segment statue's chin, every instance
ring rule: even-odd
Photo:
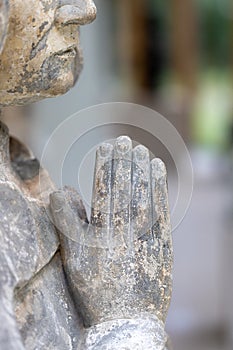
[[[14,106],[21,106],[26,105],[40,101],[47,98],[51,98],[59,96],[64,94],[69,91],[72,86],[68,87],[69,86],[64,87],[60,87],[55,90],[50,92],[49,91],[38,93],[40,94],[34,95],[30,95],[14,96],[14,97],[2,100],[0,98],[0,110],[1,108],[1,107]]]
[[[74,51],[61,54],[55,54],[48,57],[38,71],[34,71],[33,74],[23,75],[16,85],[10,89],[0,90],[0,106],[19,105],[24,105],[39,101],[46,98],[50,98],[62,95],[68,92],[73,87],[77,80],[82,69],[82,58],[79,52]]]
[[[49,88],[39,91],[40,92],[34,91],[27,91],[24,93],[15,93],[17,92],[12,93],[1,91],[0,94],[0,107],[9,106],[17,106],[24,105],[40,101],[47,98],[51,98],[56,97],[62,95],[66,93],[73,87],[76,82],[78,78],[78,72],[71,70],[67,71],[67,70],[57,78],[53,80],[51,80]]]
[[[49,89],[48,90],[44,90],[39,93],[40,97],[39,99],[56,97],[57,96],[62,95],[68,92],[74,85],[77,79],[77,78],[73,71],[67,71],[65,72],[55,80],[53,81]]]

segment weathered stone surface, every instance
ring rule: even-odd
[[[40,271],[29,284],[15,293],[15,301],[14,309],[20,333],[26,349],[78,349],[78,344],[82,338],[81,335],[82,326],[68,291],[59,253],[57,253],[52,259],[49,264]]]
[[[132,350],[130,349],[139,350],[164,350],[165,344],[167,340],[167,336],[165,332],[163,323],[154,316],[142,314],[140,316],[136,316],[132,319],[122,319],[114,321],[105,322],[99,325],[92,327],[91,331],[87,331],[86,337],[84,337],[84,341],[82,345],[82,350]]]
[[[0,350],[66,350],[70,349],[89,350],[139,349],[168,350],[164,325],[171,295],[172,248],[165,166],[159,159],[150,161],[148,150],[142,146],[132,149],[132,141],[126,137],[119,138],[114,145],[104,144],[97,151],[93,197],[93,208],[89,224],[81,199],[74,189],[67,188],[57,192],[49,177],[26,147],[13,138],[9,140],[8,129],[0,122]],[[95,18],[96,10],[92,0],[0,0],[0,105],[23,104],[64,93],[73,85],[79,74],[82,64],[79,42],[78,25],[89,23]],[[55,227],[48,214],[50,209],[60,235],[58,235]],[[49,194],[51,199],[49,208]]]
[[[78,77],[82,67],[82,56],[80,48],[78,26],[91,22],[96,17],[96,9],[92,0],[32,0],[28,1],[22,0],[2,0],[0,4],[0,48],[5,43],[4,47],[0,56],[0,105],[24,104],[38,100],[42,98],[55,96],[67,92],[74,84]],[[6,13],[9,6],[9,25]]]
[[[114,148],[108,144],[102,145],[97,151],[94,185],[92,214],[89,225],[80,197],[74,195],[74,190],[68,188],[51,194],[51,208],[54,220],[60,232],[62,258],[67,278],[75,303],[81,314],[86,327],[94,327],[103,323],[121,319],[134,319],[136,315],[147,313],[158,318],[161,322],[165,321],[170,302],[172,287],[172,263],[173,257],[167,187],[165,166],[160,159],[149,160],[149,152],[144,146],[138,146],[133,151],[131,140],[126,137],[121,137],[116,141]],[[115,349],[110,340],[112,336],[110,330],[106,349]],[[130,345],[125,349],[133,349]],[[81,217],[76,213],[82,213]],[[100,336],[105,337],[104,332]]]
[[[54,226],[48,216],[45,202],[41,202],[40,193],[44,199],[55,189],[45,171],[42,177],[42,183],[39,184],[39,177],[32,165],[32,173],[28,169],[32,156],[19,141],[12,139],[11,143],[12,147],[9,152],[9,138],[7,128],[0,123],[0,139],[2,143],[0,147],[0,162],[1,166],[0,181],[0,307],[0,350],[18,349],[76,349],[81,338],[82,327],[78,314],[70,297],[64,274],[59,251],[59,240]],[[25,180],[22,175],[23,161],[27,164],[27,173],[32,175]],[[17,173],[17,168],[14,163],[21,159],[22,169]]]
[[[163,349],[166,339],[163,322],[166,316],[171,294],[171,271],[172,253],[166,182],[166,172],[163,163],[159,160],[149,161],[147,148],[140,146],[132,150],[130,140],[123,138],[118,139],[113,150],[111,145],[103,145],[97,152],[93,199],[94,208],[92,212],[91,224],[89,224],[81,199],[74,189],[66,188],[62,191],[55,191],[47,174],[41,170],[43,175],[39,185],[39,177],[34,168],[30,172],[29,160],[33,159],[32,154],[17,140],[11,139],[9,151],[9,138],[7,128],[1,124],[0,135],[2,142],[0,150],[1,169],[0,186],[0,241],[1,245],[0,266],[0,322],[4,325],[0,329],[0,350],[23,349],[121,349],[141,349],[145,346],[152,349]],[[59,251],[59,242],[55,228],[47,214],[49,193],[51,196],[51,210],[56,224],[60,231],[61,257]],[[114,230],[119,223],[122,217],[128,230]],[[128,145],[127,152],[119,156],[119,150],[126,141]],[[108,210],[109,222],[102,214],[101,209]],[[121,185],[117,191],[118,182],[115,175],[121,179]],[[124,191],[126,187],[129,192],[127,202]],[[113,203],[117,203],[117,212],[113,212]],[[134,334],[138,336],[133,337],[136,343],[127,337]],[[157,333],[158,326],[162,333],[161,339]],[[16,165],[20,159],[21,165],[20,171]],[[141,213],[147,212],[147,220]],[[104,220],[95,220],[96,215]],[[24,168],[28,175],[25,180]],[[126,153],[127,163],[123,161]],[[41,197],[48,200],[42,202]],[[64,277],[63,265],[66,273]]]

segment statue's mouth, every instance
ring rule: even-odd
[[[72,47],[69,48],[65,50],[62,50],[56,53],[55,56],[67,56],[73,58],[75,58],[77,55],[77,47],[72,46]]]

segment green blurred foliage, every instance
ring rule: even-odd
[[[229,128],[231,124],[232,112],[232,84],[227,71],[221,72],[218,70],[209,70],[201,75],[199,87],[193,111],[193,117],[192,134],[195,142],[204,147],[209,147],[223,150],[227,148],[229,143]]]
[[[231,32],[233,16],[233,11],[232,0],[198,0],[199,16],[199,35],[201,43],[201,54],[204,65],[219,66],[223,66],[230,63],[231,53],[232,37]]]

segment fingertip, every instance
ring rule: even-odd
[[[61,211],[65,204],[65,196],[63,191],[61,189],[50,194],[49,199],[50,197],[50,205],[53,211],[56,212]]]
[[[107,143],[102,143],[104,144],[101,144],[97,150],[97,155],[101,157],[102,158],[106,158],[112,155],[113,150],[113,146],[111,144]]]
[[[117,138],[115,144],[115,150],[118,154],[122,155],[125,155],[132,150],[132,140],[127,136],[121,136]]]
[[[152,175],[156,180],[163,178],[167,176],[167,172],[165,164],[160,158],[154,158],[151,162],[151,167]]]
[[[135,147],[133,151],[134,157],[135,160],[139,162],[147,162],[149,159],[150,158],[149,151],[146,147],[142,145],[139,145]]]

